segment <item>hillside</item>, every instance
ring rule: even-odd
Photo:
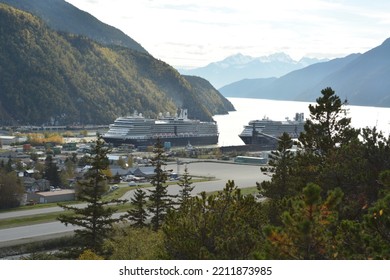
[[[390,81],[389,77],[390,69],[390,39],[386,39],[380,46],[374,48],[358,57],[340,69],[338,69],[326,77],[313,87],[297,96],[297,100],[315,100],[315,92],[321,92],[318,90],[330,85],[333,89],[340,93],[340,95],[347,99],[350,104],[358,105],[390,107]]]
[[[55,30],[85,36],[105,45],[117,45],[127,47],[134,50],[146,53],[148,52],[138,43],[118,29],[103,23],[91,15],[79,9],[63,0],[30,0],[26,1],[18,0],[0,0],[0,4],[2,2],[21,10],[27,11],[41,18],[48,26]]]
[[[186,70],[187,69],[179,69],[179,72],[186,75],[193,75],[202,77],[210,81],[216,88],[220,88],[226,85],[245,79],[280,77],[290,72],[321,61],[317,59],[303,58],[299,61],[295,61],[285,53],[276,53],[268,56],[258,57],[253,57],[240,54],[233,55],[226,58],[221,61],[211,63],[204,67]]]
[[[118,116],[128,114],[136,110],[147,116],[155,116],[160,112],[174,112],[180,107],[188,108],[189,117],[204,120],[211,120],[214,114],[226,113],[235,108],[217,91],[207,90],[213,103],[204,105],[204,89],[195,82],[190,82],[170,66],[163,62],[155,59],[150,55],[119,46],[104,46],[84,37],[65,33],[58,33],[47,27],[43,21],[28,13],[0,4],[0,85],[0,119],[3,124],[70,124],[74,123],[93,124],[109,124]]]
[[[266,83],[263,79],[247,80],[243,80],[233,84],[228,85],[220,89],[220,92],[226,96],[233,97],[242,97],[261,98],[281,100],[315,101],[318,94],[324,87],[332,87],[342,99],[347,99],[349,104],[354,105],[371,106],[390,107],[390,81],[389,77],[390,69],[390,39],[387,39],[384,43],[363,54],[352,54],[346,57],[332,60],[327,62],[314,64],[302,69],[294,71],[271,82]]]

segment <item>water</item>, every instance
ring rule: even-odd
[[[234,106],[237,111],[231,112],[227,115],[215,115],[213,119],[217,122],[220,134],[219,141],[219,146],[243,145],[244,144],[238,136],[241,132],[243,128],[250,120],[261,119],[265,116],[272,120],[284,120],[287,118],[293,119],[296,113],[305,113],[305,118],[309,118],[309,104],[316,104],[307,102],[284,101],[244,98],[227,98]],[[390,133],[390,108],[373,107],[363,106],[347,106],[348,110],[348,117],[350,117],[352,126],[357,128],[372,127],[376,126],[380,130],[387,135]]]

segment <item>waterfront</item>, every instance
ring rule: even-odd
[[[309,102],[284,101],[246,98],[227,98],[234,106],[237,111],[231,112],[227,115],[215,115],[213,119],[217,122],[219,131],[219,146],[232,146],[244,144],[238,136],[243,129],[243,126],[248,124],[249,120],[260,119],[267,117],[272,120],[285,120],[287,116],[292,120],[297,112],[305,114],[305,118],[309,118]],[[369,127],[371,128],[375,126],[387,136],[390,132],[390,108],[361,106],[355,106],[347,105],[348,115],[351,119],[352,126],[359,128]]]

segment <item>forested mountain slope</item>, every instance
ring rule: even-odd
[[[170,66],[163,62],[155,59],[150,55],[119,46],[103,46],[87,38],[66,33],[58,33],[47,27],[43,21],[28,13],[0,3],[0,119],[3,124],[11,123],[26,124],[63,124],[82,123],[109,124],[118,116],[128,114],[136,110],[148,116],[155,116],[160,112],[169,111],[173,113],[181,106],[189,109],[189,117],[204,120],[211,120],[214,114],[226,113],[235,108],[217,91],[208,91],[215,103],[204,105],[203,89],[188,81]]]
[[[0,1],[21,10],[27,11],[39,17],[51,28],[58,31],[62,31],[74,34],[82,35],[105,45],[117,45],[127,47],[131,49],[146,53],[148,52],[137,42],[125,34],[120,30],[104,23],[100,21],[91,15],[83,11],[63,0],[0,0]]]

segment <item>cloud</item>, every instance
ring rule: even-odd
[[[238,52],[254,56],[266,55],[280,51],[285,51],[295,59],[307,54],[319,55],[324,54],[337,56],[346,55],[353,52],[362,52],[376,46],[389,37],[390,13],[390,1],[386,0],[367,1],[363,0],[282,0],[266,1],[238,0],[141,0],[137,1],[119,0],[67,0],[76,6],[89,12],[101,20],[118,28],[140,43],[153,55],[173,65],[179,62],[181,66],[187,62],[189,66],[201,66]]]

